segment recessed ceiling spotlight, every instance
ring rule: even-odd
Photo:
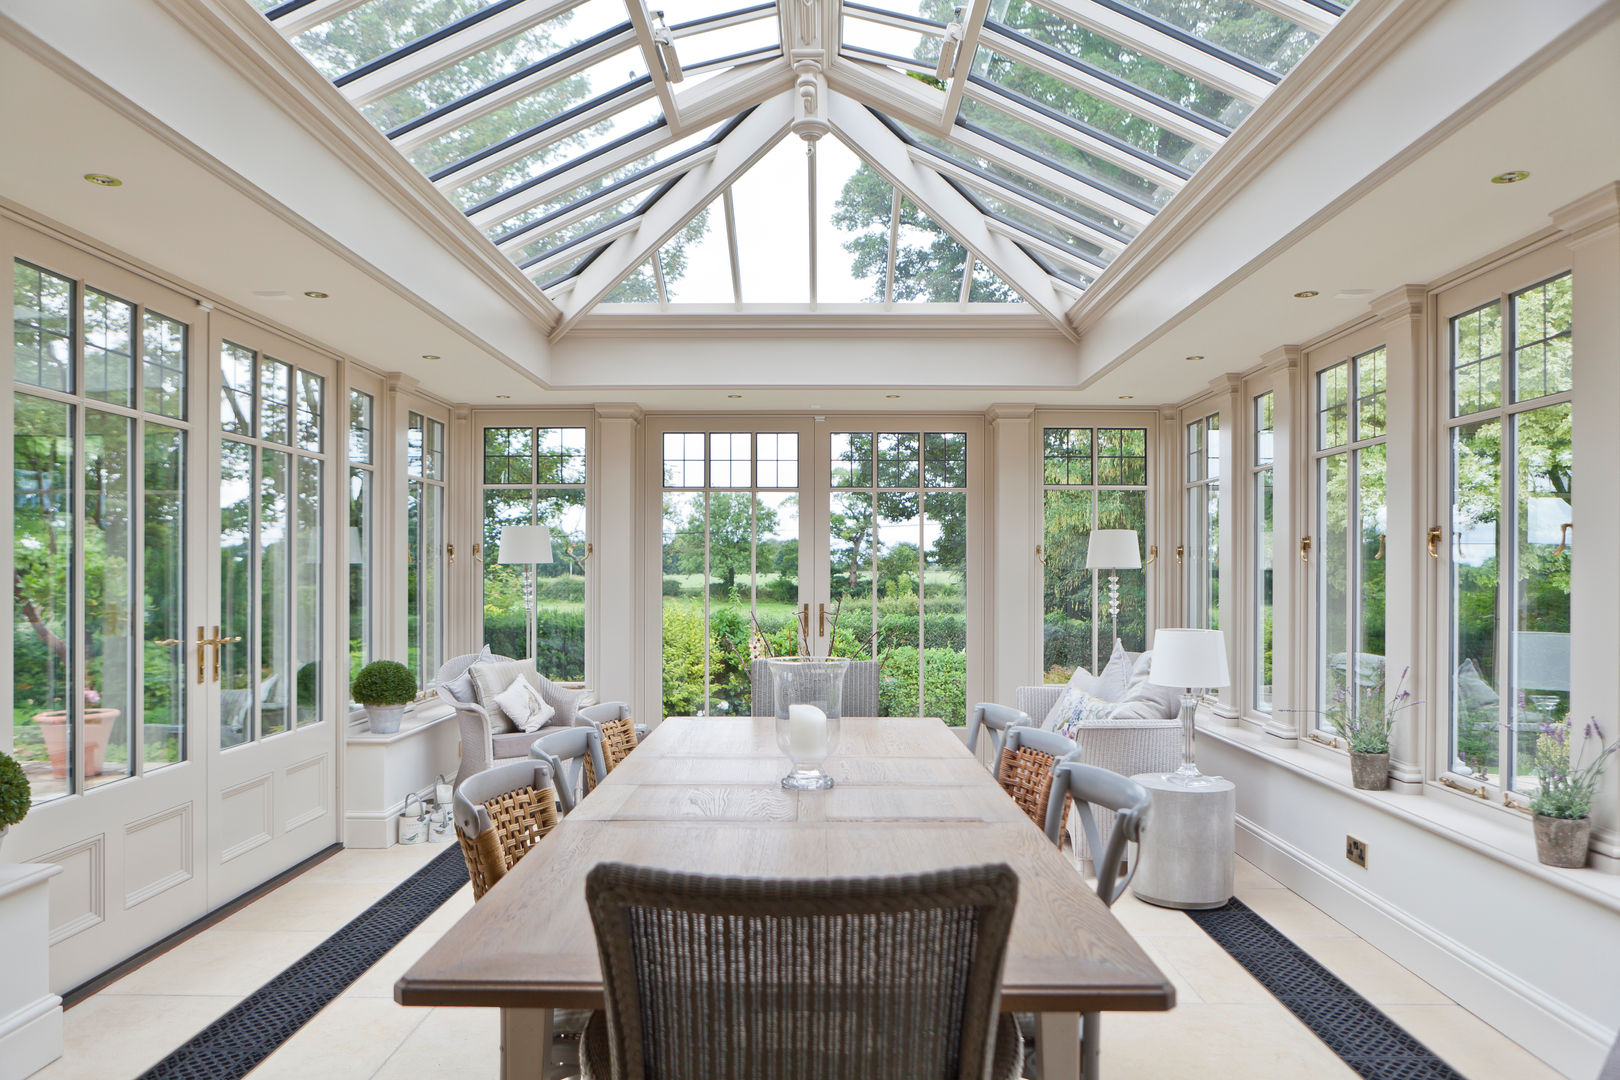
[[[1126,395],[1119,395],[1118,399],[1123,401],[1126,400],[1133,400],[1135,395]]]
[[[305,297],[313,299],[324,299],[329,298],[329,294],[325,292],[316,290],[307,290],[302,293]]]
[[[437,360],[441,359],[441,356],[437,354],[421,354],[421,358],[425,360]]]
[[[1531,174],[1526,170],[1513,170],[1493,176],[1489,181],[1493,184],[1502,185],[1513,184],[1528,179]]]
[[[494,396],[500,400],[510,400],[511,395],[507,394],[498,394]]]
[[[1320,293],[1315,290],[1303,290],[1292,294],[1296,298],[1307,299],[1317,297]]]
[[[122,186],[123,181],[115,177],[106,174],[92,173],[88,173],[83,175],[84,180],[95,185],[105,187],[113,187]]]
[[[1188,361],[1203,361],[1206,356],[1199,354],[1189,355],[1184,358]]]
[[[740,394],[728,394],[727,397],[729,399],[739,399],[743,396]]]

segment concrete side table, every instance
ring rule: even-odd
[[[1137,774],[1132,779],[1149,791],[1153,801],[1144,826],[1138,854],[1140,865],[1132,883],[1132,892],[1143,901],[1160,906],[1184,909],[1220,908],[1234,895],[1235,784],[1215,777],[1207,786],[1185,787],[1170,781],[1164,773]]]

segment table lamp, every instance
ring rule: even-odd
[[[501,528],[497,562],[501,564],[522,564],[528,567],[524,580],[524,596],[526,612],[526,634],[527,656],[534,657],[537,653],[536,629],[535,564],[553,562],[550,529],[544,525],[508,525]]]
[[[1112,571],[1109,575],[1109,605],[1114,641],[1118,640],[1118,615],[1120,610],[1118,569],[1137,569],[1142,567],[1138,537],[1133,529],[1101,529],[1090,532],[1085,569],[1090,570],[1106,569]]]
[[[1180,717],[1183,731],[1182,762],[1177,771],[1166,776],[1168,781],[1189,787],[1209,786],[1214,780],[1199,772],[1194,759],[1194,718],[1201,691],[1230,685],[1224,633],[1218,630],[1180,628],[1164,628],[1156,632],[1153,644],[1153,654],[1148,679],[1157,685],[1183,688]]]

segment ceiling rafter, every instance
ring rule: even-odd
[[[999,185],[973,171],[930,152],[926,148],[912,147],[911,152],[914,161],[941,174],[1016,207],[1060,229],[1098,245],[1111,255],[1117,254],[1125,249],[1125,242],[1070,215],[1054,209],[1009,185]]]
[[[504,236],[497,238],[497,246],[504,251],[518,250],[543,239],[626,199],[676,178],[695,166],[713,157],[715,148],[701,148],[691,156],[681,155],[677,159],[652,167],[616,183],[608,185],[577,202],[567,209],[512,230]]]

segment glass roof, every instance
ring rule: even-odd
[[[622,311],[705,306],[996,305],[985,310],[1040,310],[1056,322],[1344,13],[1336,0],[975,0],[800,0],[732,6],[709,0],[487,0],[242,0],[254,6],[469,222],[568,314],[606,303]],[[841,2],[837,57],[824,68],[829,89],[859,103],[871,146],[774,134],[767,145],[743,119],[790,83],[782,29],[821,23],[809,11]],[[747,168],[715,179],[707,173],[745,137]]]

